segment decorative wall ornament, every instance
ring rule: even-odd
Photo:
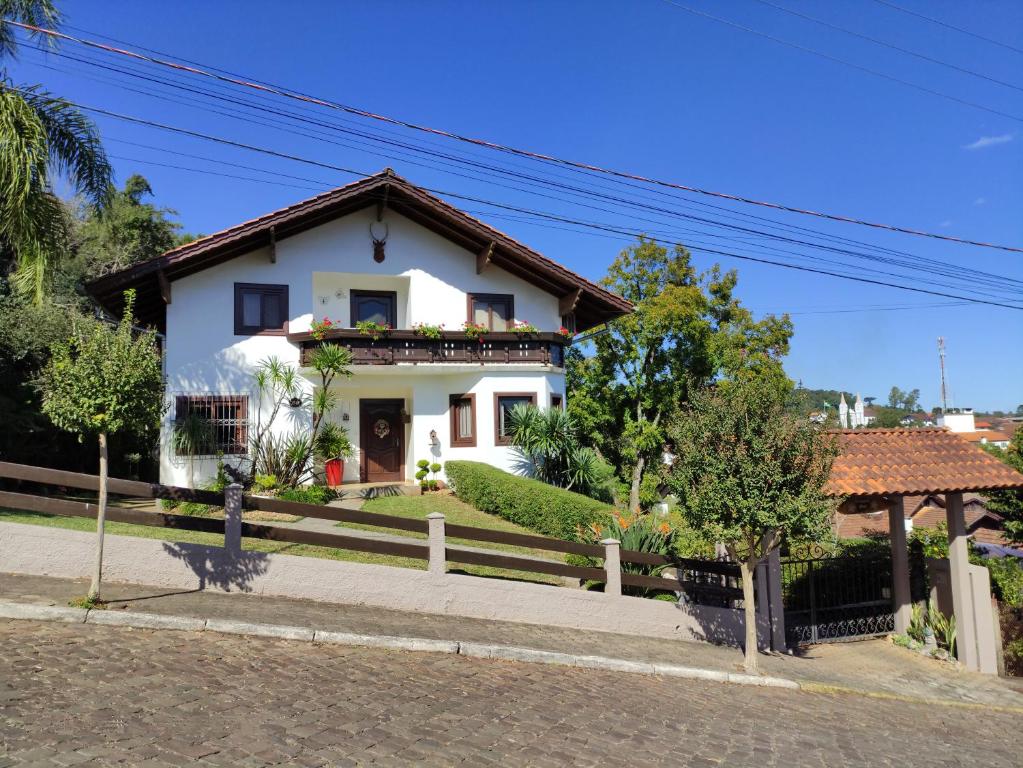
[[[385,257],[385,245],[389,232],[389,228],[386,222],[381,222],[372,222],[369,227],[371,238],[373,242],[373,257],[375,262],[380,263],[384,261]]]

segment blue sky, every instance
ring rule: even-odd
[[[69,25],[366,109],[524,148],[701,187],[984,241],[1023,247],[1023,122],[938,98],[686,12],[660,0],[627,2],[403,2],[287,4],[276,2],[62,2]],[[1006,409],[1023,403],[1023,312],[979,305],[947,306],[944,299],[702,254],[694,249],[695,263],[739,268],[742,301],[759,313],[791,311],[796,329],[787,371],[807,386],[850,390],[884,398],[892,385],[921,389],[924,405],[938,404],[937,336],[945,336],[954,405]],[[186,94],[157,98],[128,91],[122,76],[63,58],[26,51],[11,71],[17,82],[39,82],[72,100],[360,170],[373,171],[389,165],[416,183],[581,219],[602,220],[633,230],[657,228],[620,209],[605,213],[413,164],[407,157],[383,158],[342,140],[322,141],[287,128],[239,122],[237,108],[214,115]],[[119,181],[138,171],[150,179],[159,203],[177,210],[186,230],[208,233],[314,194],[309,184],[150,149],[171,150],[295,175],[333,186],[354,178],[104,118],[97,119],[117,168]],[[753,0],[678,0],[685,5],[1009,115],[1023,116],[1023,91],[950,70],[805,21]],[[831,3],[771,2],[1023,87],[1023,55],[913,17],[870,0]],[[1023,279],[1023,254],[956,245],[737,206],[729,208],[1018,280]],[[482,205],[451,200],[586,276],[597,280],[628,239],[504,218]],[[1023,3],[898,0],[901,5],[1023,49]],[[264,183],[200,174],[151,164],[172,164],[266,179]],[[502,160],[489,152],[445,143],[435,147],[469,153],[479,161]],[[660,223],[686,243],[685,223]],[[901,282],[926,287],[926,275],[909,274]],[[951,280],[958,288],[977,290],[968,276]],[[86,56],[124,66],[124,61],[85,52]],[[62,52],[82,56],[82,49],[66,44]],[[160,88],[136,79],[130,88]]]

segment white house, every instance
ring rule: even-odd
[[[252,425],[268,408],[258,400],[253,374],[259,363],[272,355],[301,370],[307,396],[315,385],[305,361],[319,341],[310,334],[312,320],[332,319],[341,329],[328,332],[326,339],[349,347],[354,355],[353,378],[335,384],[339,405],[328,417],[347,428],[358,453],[344,468],[345,482],[409,481],[419,460],[474,459],[513,471],[516,459],[503,434],[504,414],[516,403],[531,402],[542,408],[565,406],[564,351],[571,340],[558,329],[579,333],[632,310],[629,302],[586,280],[500,232],[418,188],[389,170],[213,234],[90,284],[90,292],[112,314],[121,312],[124,290],[135,289],[138,319],[164,332],[167,409],[161,435],[161,483],[186,486],[193,471],[197,484],[213,474],[216,456],[189,458],[175,455],[170,442],[175,420],[196,411],[215,424],[218,450],[233,464],[246,464]],[[283,434],[311,426],[306,397],[277,420],[274,431]],[[395,329],[376,339],[353,330],[357,321],[388,323]],[[469,320],[486,327],[485,343],[468,338],[462,327]],[[428,339],[412,329],[422,323],[444,327],[441,339]],[[516,333],[515,322],[535,325],[540,332]]]

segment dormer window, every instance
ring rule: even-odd
[[[469,308],[468,321],[482,325],[491,331],[506,331],[512,328],[514,317],[514,303],[513,296],[509,294],[469,294],[468,299]]]

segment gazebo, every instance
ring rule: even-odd
[[[847,497],[843,505],[846,511],[888,510],[892,556],[892,597],[896,632],[905,633],[910,623],[910,577],[903,504],[903,495],[945,493],[949,546],[949,569],[953,611],[956,619],[959,659],[969,669],[995,674],[994,642],[990,622],[982,618],[990,615],[990,591],[985,570],[982,574],[969,563],[962,493],[998,490],[1023,489],[1023,475],[945,428],[845,429],[839,433],[840,453],[833,466],[827,489],[836,496]]]

